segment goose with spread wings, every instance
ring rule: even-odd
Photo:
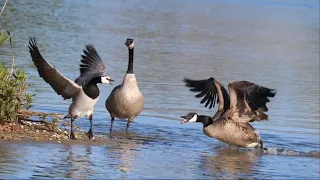
[[[71,80],[64,76],[45,60],[41,54],[38,48],[36,40],[34,37],[30,37],[29,44],[29,50],[32,60],[38,71],[40,77],[52,87],[57,94],[62,96],[64,99],[72,99],[72,103],[69,107],[69,113],[63,118],[71,118],[71,123],[70,138],[75,140],[75,135],[73,131],[73,124],[74,120],[83,116],[88,116],[90,123],[90,128],[87,134],[90,139],[94,138],[93,137],[92,128],[92,122],[93,116],[94,106],[98,100],[100,92],[97,83],[112,84],[112,79],[106,75],[106,67],[103,63],[101,59],[93,45],[86,45],[86,47],[83,51],[84,55],[80,56],[82,57],[80,67],[80,76],[74,81]]]
[[[198,114],[193,112],[189,113],[185,116],[181,116],[182,120],[181,123],[194,122],[199,122],[203,123],[203,130],[206,135],[217,139],[223,142],[240,147],[259,147],[263,150],[263,142],[257,132],[248,122],[268,120],[268,116],[266,113],[268,110],[266,103],[270,102],[269,98],[275,96],[276,90],[265,87],[246,81],[237,81],[233,82],[228,85],[229,95],[227,91],[220,82],[211,77],[211,78],[204,80],[193,80],[186,78],[184,80],[186,86],[189,87],[191,92],[201,92],[194,97],[203,98],[200,103],[205,103],[205,107],[213,108],[217,102],[218,105],[219,103],[217,111],[213,117]]]

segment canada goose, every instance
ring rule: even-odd
[[[128,48],[129,56],[127,73],[124,77],[122,84],[115,87],[107,99],[105,105],[111,117],[111,124],[110,131],[112,131],[113,123],[115,117],[120,119],[124,119],[128,118],[127,122],[126,131],[127,131],[129,127],[131,122],[133,122],[134,118],[139,115],[142,110],[144,103],[144,98],[138,86],[133,70],[133,66],[134,44],[134,39],[127,39],[125,44]]]
[[[71,123],[70,138],[75,140],[75,136],[73,130],[73,121],[76,119],[86,115],[89,119],[90,123],[90,128],[87,134],[90,139],[94,138],[93,137],[92,128],[92,122],[93,116],[94,106],[98,100],[100,91],[96,83],[111,84],[113,80],[106,76],[105,72],[106,68],[95,49],[93,45],[86,45],[86,49],[83,50],[84,54],[81,61],[80,68],[80,75],[74,82],[71,80],[65,77],[60,73],[52,66],[45,60],[39,51],[35,38],[30,37],[29,44],[29,50],[32,60],[37,68],[40,77],[41,77],[54,89],[57,94],[62,96],[65,99],[63,100],[72,98],[72,102],[69,108],[69,113],[63,118],[71,118]]]
[[[266,104],[269,100],[268,97],[274,97],[276,93],[276,90],[263,87],[253,83],[245,81],[239,81],[233,82],[228,85],[230,97],[225,88],[217,81],[212,77],[206,80],[192,80],[185,77],[184,81],[191,91],[200,93],[194,97],[198,98],[203,97],[201,104],[206,102],[205,107],[209,106],[210,109],[215,106],[215,102],[219,103],[218,109],[216,113],[213,117],[202,115],[192,112],[185,116],[181,116],[182,120],[181,123],[192,122],[199,122],[203,123],[203,131],[207,136],[215,138],[223,142],[241,147],[259,147],[263,150],[263,142],[257,132],[248,122],[267,120],[268,115],[263,113],[268,111]]]

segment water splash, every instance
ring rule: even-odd
[[[320,151],[309,151],[307,152],[303,151],[299,151],[281,148],[274,147],[270,147],[264,148],[263,153],[261,152],[259,148],[255,149],[251,148],[240,148],[236,146],[225,144],[220,144],[214,147],[214,148],[222,150],[227,150],[235,152],[239,151],[242,152],[252,152],[256,154],[263,155],[267,155],[265,154],[272,155],[276,155],[293,156],[312,157],[320,158]]]
[[[314,157],[320,158],[320,152],[318,151],[311,151],[307,152],[292,150],[282,148],[270,147],[268,149],[267,147],[265,151],[264,149],[264,154],[277,155],[295,156]]]

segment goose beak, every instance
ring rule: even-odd
[[[179,122],[182,124],[187,123],[189,120],[186,119],[186,116],[179,116],[184,119]]]
[[[114,80],[110,78],[107,78],[107,80],[108,80],[110,85],[112,85],[112,82],[114,82]]]

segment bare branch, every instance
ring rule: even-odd
[[[13,74],[15,62],[15,57],[14,55],[12,62],[11,71],[10,72],[10,76],[14,75]]]
[[[6,0],[4,4],[0,13],[0,17],[1,16],[8,1],[9,0]]]

